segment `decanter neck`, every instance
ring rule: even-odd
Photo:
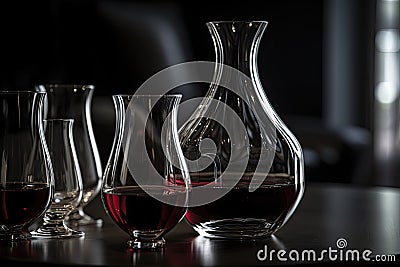
[[[217,63],[224,64],[234,68],[242,72],[250,77],[253,75],[257,75],[257,57],[259,44],[263,33],[268,23],[264,21],[222,21],[220,22],[208,22],[207,25],[213,39],[215,50]]]

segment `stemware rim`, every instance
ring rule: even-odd
[[[42,84],[38,84],[37,86],[42,86],[46,88],[81,88],[94,89],[95,87],[95,85],[89,83],[89,84],[71,83],[46,83]]]
[[[27,90],[18,90],[14,91],[10,90],[3,90],[5,91],[0,91],[0,94],[33,94],[31,93],[36,94],[46,94],[46,92],[39,91]]]
[[[157,97],[181,97],[184,95],[182,94],[114,94],[111,96],[115,97],[119,97],[117,96],[124,97]]]
[[[76,120],[72,118],[49,118],[47,119],[43,119],[44,122],[56,121],[57,123],[58,121],[65,122],[73,122]]]
[[[205,23],[207,24],[211,24],[226,23],[224,24],[233,23],[241,23],[245,24],[254,23],[259,23],[268,24],[268,21],[266,20],[217,20],[215,21],[209,21]]]

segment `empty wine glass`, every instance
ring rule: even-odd
[[[129,248],[136,249],[155,249],[163,247],[165,243],[164,235],[174,227],[185,216],[188,194],[188,188],[189,178],[182,152],[180,148],[177,131],[177,107],[182,95],[151,96],[147,95],[114,95],[113,99],[116,111],[116,130],[112,150],[104,174],[102,192],[102,200],[107,213],[120,228],[130,235],[131,239],[127,243]]]
[[[71,229],[65,224],[65,220],[68,214],[72,212],[79,204],[82,197],[82,180],[74,144],[73,134],[72,136],[73,123],[73,119],[50,119],[45,121],[46,133],[46,137],[53,165],[55,189],[53,197],[50,206],[46,212],[43,220],[43,224],[36,230],[32,234],[33,237],[42,238],[55,238],[78,237],[84,236],[84,232]]]
[[[93,200],[101,190],[102,167],[92,125],[91,112],[91,107],[92,99],[95,88],[93,85],[55,84],[45,84],[36,86],[37,91],[47,92],[45,116],[46,119],[59,118],[70,119],[74,119],[73,133],[75,142],[75,146],[82,176],[83,194],[80,204],[68,217],[66,223],[73,227],[92,225],[101,226],[103,222],[101,218],[93,218],[84,211],[85,206]]]
[[[32,92],[26,91],[6,92],[2,91],[0,95],[0,153],[1,157],[0,166],[0,240],[6,240],[13,241],[30,239],[31,235],[28,229],[35,221],[41,217],[49,205],[52,193],[52,187],[53,175],[51,163],[43,130],[42,111],[45,93]]]

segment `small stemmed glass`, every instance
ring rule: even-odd
[[[55,238],[84,237],[84,232],[71,229],[65,223],[66,217],[78,206],[82,196],[82,180],[74,144],[72,132],[74,119],[50,119],[45,121],[46,131],[46,137],[53,165],[55,189],[51,204],[43,219],[43,224],[36,230],[32,232],[32,236],[38,238]]]

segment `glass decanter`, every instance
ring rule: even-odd
[[[84,208],[88,203],[92,201],[99,192],[101,188],[102,168],[99,154],[92,126],[91,111],[91,107],[92,99],[95,87],[91,85],[55,84],[46,84],[44,85],[38,85],[36,89],[47,93],[45,116],[46,119],[58,118],[73,119],[74,123],[73,134],[75,142],[75,146],[82,176],[83,194],[80,204],[68,217],[66,221],[67,224],[74,227],[89,225],[93,225],[102,226],[102,220],[93,218],[84,212]]]
[[[258,74],[257,59],[260,40],[267,25],[266,21],[221,21],[206,23],[213,39],[216,53],[216,61],[213,80],[206,95],[197,109],[179,131],[182,149],[188,163],[192,188],[191,197],[200,201],[191,201],[185,218],[200,235],[213,238],[250,239],[268,237],[282,227],[293,213],[303,195],[305,183],[304,179],[303,154],[301,146],[295,137],[284,124],[272,107],[264,91]]]

